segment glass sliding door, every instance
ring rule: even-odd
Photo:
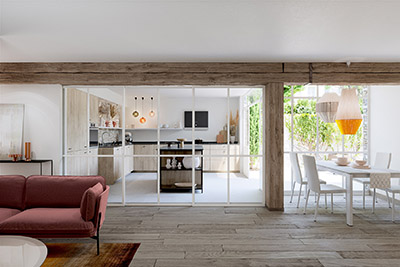
[[[228,189],[229,185],[228,164],[228,117],[229,111],[228,104],[228,88],[195,88],[194,101],[194,117],[195,121],[194,130],[195,141],[202,150],[202,159],[203,165],[201,171],[203,179],[203,191],[195,194],[195,202],[199,204],[210,203],[208,204],[228,203]]]
[[[263,90],[259,88],[197,87],[190,86],[174,87],[143,87],[121,86],[98,87],[64,87],[64,175],[102,175],[110,187],[109,203],[132,205],[198,205],[263,204],[263,148],[262,144],[263,100]]]
[[[127,204],[158,204],[158,133],[157,129],[159,117],[158,106],[157,104],[159,100],[158,89],[154,88],[140,87],[125,87],[125,148],[128,153],[125,153],[125,161],[128,162],[130,171],[125,175],[125,200]]]

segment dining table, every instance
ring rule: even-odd
[[[317,161],[316,163],[318,171],[327,171],[335,174],[345,176],[346,194],[346,222],[348,226],[353,226],[353,178],[369,178],[372,173],[386,172],[391,174],[391,178],[400,178],[400,171],[391,169],[380,169],[372,167],[370,168],[355,168],[351,163],[346,166],[342,166],[338,165],[333,161]]]

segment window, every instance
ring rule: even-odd
[[[301,155],[307,154],[314,155],[317,160],[329,160],[333,159],[337,156],[345,155],[352,159],[368,159],[369,146],[368,137],[368,87],[356,86],[359,98],[363,121],[361,126],[356,135],[341,135],[336,123],[324,123],[317,115],[315,109],[316,101],[327,92],[334,92],[340,94],[342,86],[315,85],[301,86],[285,86],[284,97],[284,124],[285,176],[285,190],[291,190],[292,176],[290,161],[288,153],[292,151],[299,153],[299,159],[302,163]],[[333,184],[341,185],[342,181],[336,176],[325,172],[321,174],[321,178]],[[359,189],[356,184],[354,189]]]

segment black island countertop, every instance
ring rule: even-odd
[[[176,145],[173,145],[169,146],[164,146],[160,147],[160,151],[191,151],[193,147],[191,146],[193,145],[186,145],[183,147],[179,147]],[[201,151],[203,150],[203,146],[201,145],[195,145],[195,150],[197,151]]]
[[[122,142],[114,142],[112,143],[100,144],[97,146],[89,146],[92,148],[97,148],[95,147],[102,148],[111,148],[120,147],[122,146]],[[125,146],[132,145],[157,145],[157,141],[134,141],[132,142],[127,142],[126,141]],[[218,143],[215,141],[204,141],[201,143],[196,143],[196,145],[226,145],[229,143]],[[172,145],[176,145],[180,142],[176,141],[160,141],[160,145],[166,145],[170,144]],[[185,141],[185,145],[190,145],[193,143],[190,141]],[[230,143],[231,145],[236,144],[240,144],[237,142],[233,143]]]

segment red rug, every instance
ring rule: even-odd
[[[97,255],[97,249],[96,244],[90,243],[47,243],[48,254],[46,259],[42,266],[103,266],[101,267],[110,266],[129,266],[136,252],[140,245],[139,243],[102,243],[100,246],[100,255]]]

